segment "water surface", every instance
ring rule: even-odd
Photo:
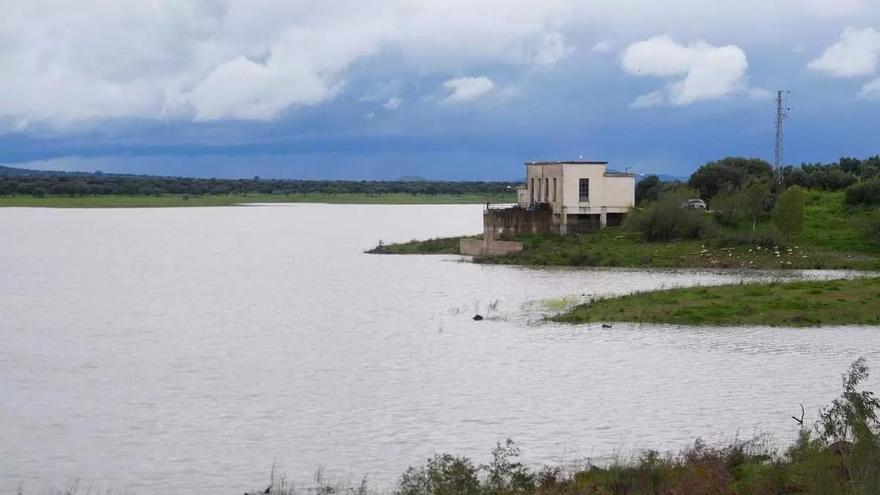
[[[540,300],[779,276],[728,272],[532,269],[468,264],[453,256],[380,256],[361,254],[376,243],[479,232],[481,225],[480,206],[278,205],[253,207],[94,210],[0,209],[0,470],[0,492],[13,491],[20,483],[33,492],[81,478],[81,485],[149,493],[238,492],[261,484],[274,462],[294,480],[308,481],[318,466],[337,479],[358,480],[365,475],[373,486],[388,486],[406,467],[442,450],[483,460],[496,441],[514,438],[530,464],[555,463],[643,448],[676,449],[699,437],[715,440],[770,431],[781,444],[794,436],[797,426],[789,418],[803,402],[810,422],[819,407],[838,394],[840,373],[859,355],[880,366],[880,333],[877,328],[685,328],[646,325],[570,326],[543,323]],[[487,321],[472,322],[475,311],[488,316]]]

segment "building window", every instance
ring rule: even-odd
[[[537,202],[537,192],[535,188],[535,180],[533,177],[531,180],[531,185],[530,189],[531,200],[533,203]]]
[[[550,197],[549,192],[549,178],[548,178],[546,179],[545,180],[545,191],[544,198],[545,202],[548,202]]]
[[[579,202],[585,203],[589,201],[589,178],[581,178],[579,181]]]
[[[552,199],[554,203],[557,201],[557,178],[553,178],[553,189],[552,187],[553,192]]]

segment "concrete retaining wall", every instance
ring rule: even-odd
[[[460,251],[462,255],[476,256],[485,255],[500,255],[520,251],[524,248],[521,242],[507,241],[499,241],[491,240],[487,242],[483,239],[469,239],[465,238],[460,240]]]

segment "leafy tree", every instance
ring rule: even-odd
[[[797,185],[786,190],[777,200],[773,216],[773,221],[776,226],[788,238],[801,232],[803,228],[805,205],[805,191]]]
[[[751,181],[756,180],[769,182],[773,175],[772,167],[768,162],[755,158],[728,157],[723,159],[707,163],[694,172],[689,181],[690,186],[699,190],[703,199],[710,199],[725,189],[738,188]]]
[[[656,201],[663,189],[663,184],[659,177],[655,175],[650,175],[635,184],[635,198],[637,203],[641,203],[651,201]]]
[[[844,201],[847,206],[854,207],[875,207],[880,206],[880,179],[855,184],[846,189]]]
[[[46,196],[47,192],[44,188],[40,187],[37,187],[33,189],[32,194],[34,197],[41,198]]]
[[[749,215],[752,220],[752,233],[756,230],[757,221],[759,216],[766,210],[771,197],[769,187],[766,182],[758,180],[752,180],[742,191],[742,203],[745,210]]]

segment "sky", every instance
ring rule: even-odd
[[[322,2],[290,0],[0,0],[0,164],[30,168],[194,176],[329,179],[391,179],[412,175],[441,180],[516,180],[524,175],[524,160],[606,159],[613,169],[686,176],[704,162],[733,154],[773,159],[776,90],[790,90],[785,131],[785,163],[828,162],[843,156],[867,157],[880,152],[880,1],[874,0],[541,0],[326,0]]]

